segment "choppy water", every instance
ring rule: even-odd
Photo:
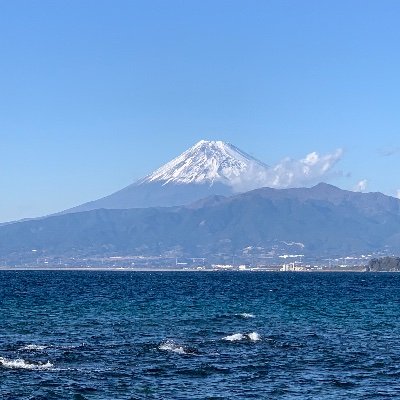
[[[0,399],[315,399],[347,399],[400,398],[400,274],[329,274],[224,272],[220,273],[183,272],[143,273],[137,272],[1,271],[0,279]]]

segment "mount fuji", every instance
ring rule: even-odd
[[[64,213],[87,211],[104,208],[109,209],[124,209],[150,207],[178,206],[188,204],[203,198],[215,195],[230,195],[262,187],[263,177],[269,172],[269,167],[265,164],[239,149],[232,144],[221,141],[210,141],[202,140],[174,159],[140,180],[112,194],[98,200],[92,201],[64,211]]]
[[[204,257],[217,260],[221,257],[230,257],[234,254],[248,254],[250,248],[253,255],[274,256],[287,255],[292,245],[304,255],[314,257],[338,257],[377,253],[392,254],[400,252],[400,200],[380,193],[361,193],[348,191],[323,183],[311,187],[279,189],[261,186],[273,176],[274,167],[269,167],[230,144],[219,141],[201,141],[176,158],[142,179],[111,195],[52,216],[0,225],[0,261],[21,264],[37,260],[38,254],[56,259],[60,257],[117,256],[131,255],[155,257]]]

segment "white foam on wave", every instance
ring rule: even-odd
[[[47,346],[41,345],[29,344],[31,345],[27,345],[20,348],[20,350],[43,350],[47,348]]]
[[[87,344],[85,343],[80,343],[82,344],[72,345],[65,345],[57,347],[63,350],[70,350],[79,349],[87,346]]]
[[[255,318],[255,315],[251,313],[242,313],[240,314],[236,314],[239,316],[243,318]]]
[[[247,333],[247,337],[252,341],[259,341],[261,340],[261,336],[256,332],[252,332],[248,334]]]
[[[234,333],[236,334],[229,335],[223,338],[223,340],[230,341],[239,341],[244,339],[245,337],[245,335],[241,333]]]
[[[237,333],[223,337],[223,340],[230,341],[241,341],[246,339],[252,341],[259,341],[261,340],[261,336],[256,332],[253,332],[245,334],[241,333]]]
[[[181,354],[188,354],[183,346],[177,345],[174,341],[170,340],[167,340],[159,345],[159,350],[167,351],[176,353]]]
[[[6,368],[21,369],[35,370],[50,369],[54,367],[54,365],[49,362],[42,364],[44,363],[31,363],[26,361],[22,359],[8,359],[1,357],[0,358],[0,365]]]

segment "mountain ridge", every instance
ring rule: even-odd
[[[187,206],[115,210],[101,209],[55,216],[8,225],[0,227],[0,259],[9,258],[13,254],[16,259],[33,259],[32,249],[36,249],[44,254],[53,256],[122,255],[131,254],[153,256],[177,256],[214,257],[219,254],[239,254],[249,248],[259,248],[264,255],[276,252],[276,243],[301,243],[301,254],[316,256],[343,256],[355,253],[368,253],[382,250],[394,252],[400,251],[400,200],[377,193],[357,193],[342,190],[331,185],[321,184],[311,188],[279,189],[263,188],[227,197],[215,196]]]

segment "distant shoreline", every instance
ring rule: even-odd
[[[327,269],[315,270],[293,271],[284,271],[268,269],[248,269],[244,270],[234,269],[188,269],[166,268],[127,268],[105,267],[66,267],[62,268],[58,267],[54,268],[50,267],[10,267],[0,266],[0,271],[87,271],[110,272],[211,272],[209,273],[222,272],[226,273],[233,272],[239,272],[244,273],[248,272],[287,273],[361,273],[368,272],[364,269],[353,269],[349,270],[341,269]],[[396,272],[394,271],[380,271],[383,272]]]

